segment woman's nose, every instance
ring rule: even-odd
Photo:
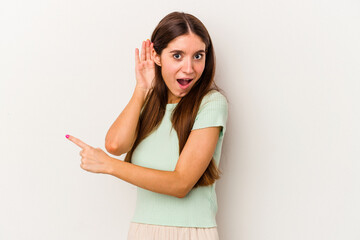
[[[193,66],[193,62],[192,59],[188,59],[184,60],[182,69],[183,71],[184,72],[188,74],[194,72]]]

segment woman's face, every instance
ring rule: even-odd
[[[191,89],[201,76],[205,67],[205,44],[200,37],[192,33],[189,34],[182,35],[172,40],[162,52],[160,56],[156,54],[154,60],[157,65],[161,66],[161,70],[162,76],[168,89],[168,103],[178,103],[182,97],[184,97]]]

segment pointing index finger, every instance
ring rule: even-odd
[[[77,145],[82,148],[89,147],[89,145],[87,145],[87,144],[83,142],[79,139],[73,136],[69,135],[67,135],[67,138],[71,141],[75,143]]]

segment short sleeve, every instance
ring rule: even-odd
[[[228,103],[225,97],[220,93],[220,92],[216,91],[209,94],[204,97],[201,104],[194,123],[192,130],[204,128],[218,126],[222,126],[222,135],[225,134],[228,115]]]

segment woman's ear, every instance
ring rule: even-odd
[[[153,59],[155,63],[156,64],[161,67],[161,61],[160,54],[159,56],[153,48],[152,53]]]

